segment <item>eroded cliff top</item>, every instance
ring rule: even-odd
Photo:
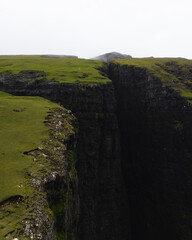
[[[182,58],[132,58],[128,59],[116,59],[111,61],[116,64],[120,64],[122,66],[128,66],[131,68],[136,68],[134,67],[145,69],[154,76],[158,78],[163,82],[177,91],[190,102],[192,101],[192,60],[190,60]]]
[[[40,80],[47,81],[65,83],[74,83],[97,84],[109,82],[110,80],[105,76],[101,73],[100,69],[104,67],[104,63],[102,61],[94,60],[90,60],[71,58],[46,58],[39,56],[20,55],[22,56],[0,56],[0,75],[7,74],[17,75],[21,80],[26,81],[32,81],[30,80],[38,81],[42,81]],[[40,72],[42,74],[36,74]]]

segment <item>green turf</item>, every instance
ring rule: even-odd
[[[32,162],[32,158],[24,154],[24,152],[32,150],[36,148],[41,144],[42,140],[48,137],[48,129],[43,122],[46,115],[50,108],[58,107],[58,105],[39,97],[18,97],[14,96],[1,92],[0,93],[0,163],[0,202],[10,197],[18,194],[22,196],[21,188],[18,186],[24,182],[24,177],[25,169],[30,166]],[[23,111],[19,112],[14,111],[17,108]]]
[[[105,83],[111,80],[99,73],[101,72],[97,69],[102,67],[104,63],[101,61],[96,60],[74,59],[51,58],[47,58],[35,55],[25,55],[18,56],[0,56],[0,73],[7,71],[11,71],[13,74],[17,74],[21,71],[31,70],[38,71],[43,71],[47,74],[46,79],[48,81],[55,81],[69,83],[85,83],[89,84],[100,83]],[[38,78],[41,79],[43,78]]]
[[[166,83],[167,85],[180,92],[181,95],[187,99],[192,97],[192,60],[185,59],[181,58],[132,58],[128,59],[121,59],[113,60],[114,63],[118,63],[118,64],[127,66],[135,68],[142,68],[147,70],[148,72],[157,77],[162,81]]]

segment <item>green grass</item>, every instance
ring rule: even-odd
[[[0,213],[0,239],[2,240],[6,239],[5,235],[6,233],[17,232],[18,227],[24,220],[26,216],[26,208],[25,204],[21,202],[22,203],[16,204],[7,205],[4,210],[2,215],[4,216],[2,218]],[[24,239],[23,237],[22,240]],[[11,239],[13,239],[12,237]],[[28,239],[27,237],[26,239]],[[17,237],[17,234],[16,235]]]
[[[178,77],[182,77],[184,75],[191,79],[192,79],[192,76],[190,70],[192,70],[192,61],[187,59],[179,58],[131,58],[127,59],[122,59],[114,60],[115,63],[119,63],[121,65],[127,65],[146,69],[151,73],[155,74],[155,75],[164,79],[164,81],[169,81],[178,80]]]
[[[182,96],[186,98],[188,98],[192,99],[192,93],[189,89],[185,89],[177,87],[174,87],[174,90],[179,91],[181,95]]]
[[[68,140],[69,135],[74,134],[74,129],[72,124],[75,119],[73,115],[69,114],[67,110],[54,103],[39,97],[23,97],[13,96],[4,92],[0,92],[0,172],[0,239],[4,240],[16,237],[23,240],[29,239],[29,237],[23,237],[22,232],[25,227],[26,219],[31,221],[42,217],[43,223],[41,227],[41,232],[46,235],[47,228],[52,222],[54,213],[50,208],[46,199],[46,193],[41,190],[44,181],[44,177],[50,176],[50,173],[60,170],[63,171],[63,168],[68,169],[67,156],[64,157],[64,151],[66,147],[64,143]],[[32,179],[41,183],[40,189],[33,183]],[[70,179],[74,176],[76,180],[76,174],[70,170]],[[12,200],[14,196],[17,196],[14,201]],[[27,155],[23,152],[31,152]],[[39,208],[42,212],[39,216]]]
[[[90,84],[105,83],[111,80],[106,77],[101,75],[98,69],[99,68],[103,67],[104,62],[96,60],[74,59],[50,58],[45,58],[40,56],[34,55],[28,56],[30,55],[23,55],[19,56],[0,56],[0,73],[4,72],[9,71],[13,74],[17,74],[22,71],[44,71],[46,74],[46,81],[55,81],[67,83],[85,83]],[[41,76],[38,80],[42,80]]]
[[[185,59],[181,58],[131,58],[129,59],[121,59],[113,60],[114,63],[118,63],[118,64],[135,68],[142,68],[147,70],[147,72],[157,77],[163,82],[174,89],[175,90],[179,91],[182,96],[186,98],[192,97],[192,60]]]
[[[39,97],[18,97],[14,96],[1,92],[0,93],[0,163],[0,202],[12,196],[17,195],[22,195],[21,188],[17,187],[24,182],[25,178],[25,169],[32,164],[32,157],[25,155],[24,152],[32,150],[36,148],[41,145],[42,140],[48,138],[48,127],[45,126],[43,122],[50,108],[58,107],[58,105]],[[15,112],[14,109],[19,109],[23,108],[25,109],[21,112]]]

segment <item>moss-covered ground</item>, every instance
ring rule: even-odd
[[[20,56],[0,56],[0,73],[8,71],[13,74],[17,74],[23,71],[42,71],[46,73],[46,76],[41,77],[37,80],[42,80],[42,78],[48,81],[55,81],[67,83],[88,83],[86,84],[104,83],[111,81],[107,77],[103,76],[98,69],[102,68],[104,64],[102,61],[95,60],[75,59],[70,58],[66,59],[60,58],[47,58],[35,55],[29,56],[22,55]]]
[[[38,182],[32,182],[32,177],[41,181],[48,174],[57,169],[57,165],[61,166],[60,161],[63,161],[63,154],[65,147],[62,142],[69,134],[73,133],[73,128],[70,122],[73,117],[68,115],[67,111],[56,104],[39,97],[22,97],[14,96],[0,91],[0,179],[0,240],[11,239],[20,235],[19,239],[29,239],[29,237],[20,236],[21,231],[22,232],[27,220],[33,220],[37,217],[40,210],[35,210],[37,206],[42,211],[41,215],[44,214],[48,216],[44,218],[48,221],[52,214],[47,204],[48,203],[42,199],[46,199],[46,193],[38,190]],[[61,153],[55,152],[55,148],[59,148]],[[50,120],[52,115],[55,116],[54,120]],[[61,128],[60,132],[53,130]],[[42,232],[44,231],[42,226]]]
[[[182,58],[131,58],[129,59],[122,59],[114,60],[114,62],[119,64],[122,65],[127,65],[131,67],[136,67],[140,68],[147,69],[148,72],[154,75],[171,87],[175,90],[179,91],[181,95],[190,101],[190,98],[192,98],[192,60],[190,60]]]
[[[24,175],[23,173],[25,168],[29,167],[31,163],[31,157],[23,153],[36,148],[40,145],[42,140],[48,137],[48,129],[43,122],[50,108],[59,106],[49,101],[39,97],[18,97],[7,94],[0,92],[0,152],[0,203],[11,196],[17,195],[21,195],[21,191],[19,186],[23,183]]]

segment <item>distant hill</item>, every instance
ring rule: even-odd
[[[47,55],[41,55],[41,57],[50,58],[78,58],[78,56],[68,55],[54,55],[51,54]]]
[[[132,58],[132,56],[126,54],[122,54],[117,52],[112,52],[108,53],[101,55],[98,56],[91,59],[106,61],[107,62],[112,59],[123,58]]]

